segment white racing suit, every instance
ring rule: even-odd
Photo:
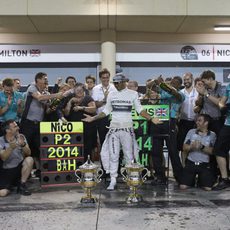
[[[139,151],[137,141],[136,141],[134,132],[131,111],[133,106],[139,114],[143,109],[138,98],[138,93],[132,90],[127,89],[121,90],[123,91],[112,92],[109,94],[105,108],[103,111],[106,115],[112,113],[112,118],[109,129],[110,129],[103,144],[101,151],[101,158],[103,166],[106,171],[106,173],[110,173],[110,177],[117,177],[118,173],[117,174],[119,162],[120,148],[122,148],[124,155],[126,163],[131,163],[135,156],[136,160],[138,157],[138,153]]]

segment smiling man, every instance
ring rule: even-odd
[[[23,195],[31,195],[31,192],[27,189],[26,182],[31,172],[33,165],[33,160],[31,156],[31,151],[27,143],[26,139],[23,135],[19,133],[19,128],[16,122],[11,119],[3,123],[3,127],[4,136],[0,137],[0,158],[3,162],[3,166],[0,170],[0,197],[8,195],[12,186],[17,185],[18,187],[17,192]]]
[[[121,146],[127,163],[131,163],[131,161],[138,158],[138,146],[136,141],[134,132],[133,128],[133,124],[131,111],[133,106],[140,115],[150,121],[154,123],[161,123],[157,118],[153,118],[144,110],[139,101],[137,92],[129,89],[126,86],[128,79],[122,74],[117,74],[113,79],[113,83],[117,90],[116,92],[111,92],[108,96],[107,101],[105,107],[102,112],[97,115],[92,117],[86,114],[85,113],[86,118],[82,121],[91,122],[103,118],[107,116],[111,113],[112,117],[108,133],[102,147],[101,154],[101,158],[103,166],[106,172],[110,174],[111,180],[110,184],[107,190],[114,190],[116,183],[116,179],[118,175],[119,156],[120,152],[120,146]]]
[[[63,92],[53,94],[49,94],[45,93],[48,81],[47,74],[42,72],[40,72],[35,75],[35,83],[31,84],[27,90],[26,95],[27,93],[25,104],[25,108],[22,115],[21,126],[21,131],[26,137],[32,153],[36,166],[38,170],[36,174],[38,176],[40,176],[40,162],[39,158],[40,154],[40,123],[44,118],[46,106],[47,106],[50,99],[62,98]]]
[[[183,80],[185,88],[180,91],[185,95],[185,100],[182,102],[180,110],[180,118],[178,124],[178,141],[177,146],[178,144],[178,150],[181,151],[183,165],[187,156],[186,155],[182,150],[183,146],[183,143],[187,134],[190,129],[194,128],[195,124],[195,117],[196,115],[194,111],[195,101],[198,97],[198,93],[193,85],[193,77],[192,73],[184,73]]]
[[[199,114],[196,121],[197,129],[191,129],[186,136],[183,148],[184,151],[187,152],[188,156],[186,160],[185,166],[183,170],[181,182],[180,189],[186,189],[190,187],[195,186],[196,182],[196,175],[198,175],[197,185],[207,191],[211,190],[213,185],[215,181],[214,175],[211,167],[210,166],[210,156],[213,152],[213,148],[216,138],[216,134],[208,129],[210,119],[209,115],[205,114]]]
[[[0,92],[0,124],[6,121],[7,120],[12,119],[16,121],[17,122],[19,122],[19,115],[21,115],[23,107],[23,103],[22,98],[23,100],[21,93],[14,91],[13,86],[14,86],[14,82],[13,79],[9,78],[7,78],[3,80],[3,91]],[[0,131],[0,135],[4,135],[1,133]]]

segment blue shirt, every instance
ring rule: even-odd
[[[167,100],[170,105],[171,109],[170,110],[170,118],[178,118],[179,114],[179,110],[183,101],[185,100],[185,95],[180,91],[177,92],[181,95],[182,99],[180,102],[179,100],[175,98],[176,97],[163,90],[161,90],[160,94],[162,99],[166,101]]]
[[[19,117],[17,111],[18,107],[18,103],[19,99],[23,100],[22,94],[19,92],[13,92],[12,95],[12,100],[10,105],[8,109],[5,113],[0,116],[0,122],[3,122],[8,120],[11,119],[15,120],[17,122],[19,121]],[[0,94],[0,107],[2,108],[6,106],[8,99],[7,95],[3,92],[5,91],[1,91]]]

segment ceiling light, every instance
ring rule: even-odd
[[[230,25],[224,25],[220,26],[215,26],[214,29],[216,31],[230,31]]]

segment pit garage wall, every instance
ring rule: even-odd
[[[189,44],[177,45],[163,45],[141,44],[117,44],[116,62],[117,68],[121,68],[130,79],[137,80],[142,86],[148,78],[161,75],[168,77],[177,75],[181,76],[186,72],[192,72],[195,76],[199,76],[204,69],[213,69],[216,73],[217,80],[226,83],[230,82],[230,45],[193,45]],[[61,76],[64,78],[70,75],[76,76],[78,81],[83,82],[86,75],[92,74],[97,76],[100,69],[101,57],[100,48],[100,44],[96,44],[55,45],[0,45],[0,79],[7,77],[18,77],[22,79],[22,85],[26,85],[32,82],[36,73],[40,71],[46,72],[49,76],[49,84],[51,85],[55,83],[57,77]]]

